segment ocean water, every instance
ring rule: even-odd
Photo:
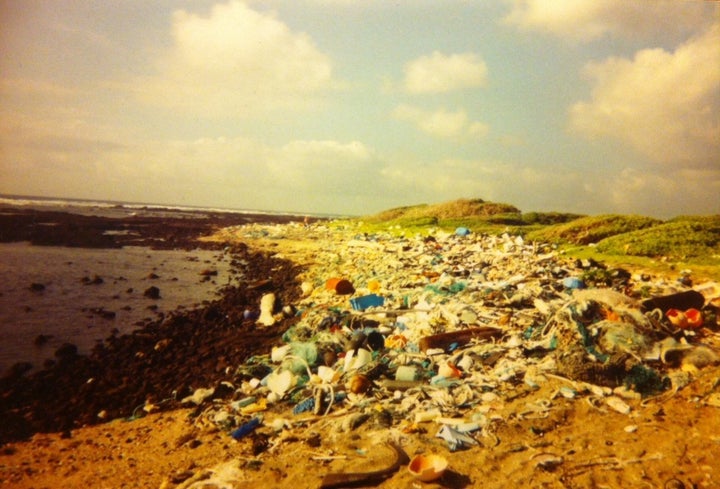
[[[291,216],[307,216],[319,218],[339,218],[348,216],[333,214],[245,209],[160,204],[78,199],[56,198],[0,194],[0,209],[4,206],[8,206],[44,210],[69,212],[75,214],[105,217],[127,217],[133,215],[149,217],[187,217],[188,213],[201,217],[208,213],[228,213],[244,215]]]
[[[184,251],[157,251],[141,247],[126,247],[122,249],[96,249],[32,246],[27,243],[0,243],[0,376],[16,362],[30,362],[37,370],[65,342],[76,344],[81,353],[88,353],[96,343],[108,337],[115,328],[121,334],[134,331],[143,320],[154,319],[179,307],[191,308],[218,297],[219,288],[231,282],[230,257],[222,253],[204,250]],[[263,220],[263,217],[305,215],[299,213],[108,201],[5,195],[0,194],[0,212],[12,212],[12,208],[21,208],[118,218],[131,216],[201,218],[210,213],[228,213],[251,216],[252,220]],[[143,293],[150,286],[159,287],[161,296],[159,300],[148,299]],[[204,282],[201,272],[208,269],[215,270],[219,274]],[[48,341],[40,345],[35,342],[40,335],[48,337]],[[42,284],[45,288],[39,292],[31,289],[32,284]],[[330,215],[309,214],[318,218],[339,217]],[[96,276],[102,279],[101,283],[90,283]],[[242,280],[241,275],[232,275],[232,280]]]
[[[40,369],[46,359],[52,358],[56,349],[65,342],[75,343],[82,353],[88,353],[97,341],[106,339],[115,328],[121,334],[133,331],[143,320],[156,318],[181,306],[191,308],[218,297],[218,289],[230,282],[230,256],[216,251],[199,250],[187,251],[158,251],[140,247],[127,247],[123,249],[93,249],[34,246],[22,243],[0,243],[0,361],[0,375],[18,361],[27,361]],[[151,286],[160,288],[160,299],[145,298],[144,291]],[[37,345],[35,341],[40,334],[50,337],[45,344]],[[217,271],[217,275],[204,280],[204,270]],[[44,290],[32,290],[31,284],[43,284]]]

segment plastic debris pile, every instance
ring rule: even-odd
[[[519,236],[482,236],[464,229],[455,233],[433,232],[429,236],[353,235],[352,229],[334,230],[321,224],[307,227],[250,225],[233,229],[234,236],[284,238],[290,232],[325,243],[325,248],[313,256],[314,263],[300,279],[304,298],[296,304],[281,305],[270,291],[258,306],[258,328],[292,312],[301,319],[284,334],[284,344],[237,367],[235,384],[226,387],[235,391],[232,401],[212,401],[212,392],[198,390],[184,401],[198,405],[198,422],[210,423],[239,439],[262,427],[279,439],[292,427],[317,418],[332,419],[338,432],[352,431],[365,423],[410,435],[432,429],[454,452],[491,439],[494,423],[502,423],[509,415],[500,408],[520,389],[533,390],[552,380],[562,385],[553,394],[567,399],[586,398],[593,404],[628,414],[633,400],[670,393],[689,383],[698,369],[720,363],[715,347],[706,345],[711,338],[717,345],[720,286],[710,283],[694,288],[688,279],[674,283],[652,282],[646,277],[635,277],[623,269],[609,269],[591,260],[569,260],[551,246],[526,243]],[[550,400],[511,414],[517,417],[537,415],[549,409]],[[720,395],[705,400],[720,407]]]

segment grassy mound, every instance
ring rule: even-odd
[[[548,225],[560,224],[565,223],[584,217],[583,215],[570,213],[550,212],[533,212],[522,213],[522,221],[526,224],[531,225],[535,224]]]
[[[433,221],[438,222],[442,220],[475,217],[488,217],[500,214],[512,214],[520,217],[520,212],[516,207],[506,204],[487,202],[481,199],[460,199],[452,201],[433,205],[425,204],[395,208],[363,218],[369,222],[408,221]]]
[[[632,215],[627,216],[621,215],[600,215],[583,217],[569,222],[545,227],[528,233],[527,239],[534,241],[585,245],[598,242],[606,238],[640,230],[659,225],[663,221],[647,217]]]
[[[606,238],[598,243],[597,248],[599,252],[611,255],[629,255],[651,257],[666,257],[674,259],[701,258],[710,258],[720,256],[720,216],[679,217],[656,226]]]

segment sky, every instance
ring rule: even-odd
[[[524,212],[622,213],[667,218],[686,214],[720,214],[720,3],[715,1],[609,0],[195,0],[0,0],[0,193],[25,195],[325,214],[366,215],[394,207],[469,198],[512,204]]]

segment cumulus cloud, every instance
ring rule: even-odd
[[[706,6],[701,2],[681,2],[674,0],[655,0],[651,2],[644,0],[510,0],[513,8],[504,19],[506,23],[515,25],[524,30],[537,31],[579,41],[591,41],[606,35],[610,35],[634,38],[647,36],[659,32],[681,35],[694,31],[698,25],[704,25],[708,18]]]
[[[720,24],[716,24],[703,34],[684,43],[673,52],[657,49],[641,50],[631,59],[613,57],[597,63],[590,63],[585,68],[585,73],[593,82],[591,100],[574,103],[569,112],[571,129],[590,138],[607,137],[625,142],[654,162],[666,165],[717,166],[720,152],[720,48]]]
[[[149,79],[139,80],[135,88],[145,101],[203,116],[218,117],[238,117],[267,108],[293,108],[305,106],[318,94],[332,85],[332,66],[329,57],[320,51],[307,34],[293,31],[271,12],[253,10],[243,2],[233,1],[226,4],[215,5],[208,15],[204,16],[180,10],[173,14],[173,45],[170,52],[163,53],[157,63],[157,74]]]
[[[681,170],[669,173],[651,173],[628,167],[623,169],[610,178],[604,191],[609,201],[607,207],[617,212],[624,212],[629,208],[640,214],[669,218],[681,215],[706,214],[720,211],[717,196],[720,191],[720,172],[712,169],[694,170]],[[658,199],[659,194],[664,198]]]
[[[420,130],[436,138],[451,140],[471,140],[484,137],[488,131],[488,126],[480,122],[471,121],[464,110],[458,110],[453,112],[442,109],[434,111],[428,111],[414,106],[400,105],[391,114],[397,119],[412,123]]]
[[[446,54],[436,51],[429,55],[421,57],[406,64],[404,84],[407,91],[414,94],[441,93],[468,88],[484,86],[487,80],[487,68],[485,62],[475,53]]]

